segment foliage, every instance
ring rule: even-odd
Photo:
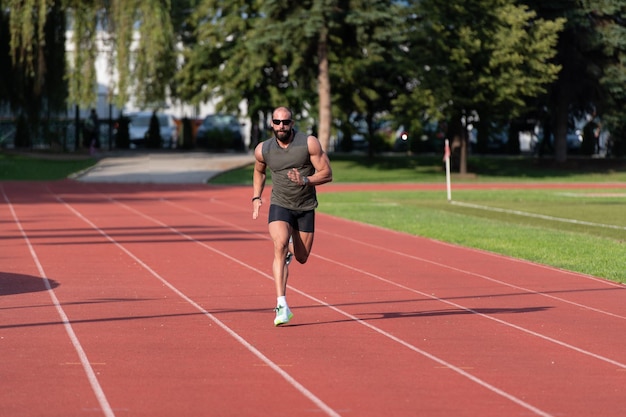
[[[331,38],[331,79],[333,87],[333,113],[339,129],[343,131],[344,138],[348,138],[352,133],[348,121],[355,115],[364,119],[367,127],[366,137],[370,156],[377,150],[377,139],[375,130],[377,123],[377,115],[390,111],[392,100],[396,99],[404,88],[411,74],[402,65],[402,60],[406,54],[405,50],[408,30],[406,7],[395,2],[381,1],[373,2],[353,2],[344,19],[336,19]]]
[[[64,37],[66,28],[61,8],[55,3],[47,7],[44,2],[29,1],[14,9],[0,8],[0,104],[7,106],[14,113],[21,124],[17,126],[19,135],[16,139],[16,146],[28,146],[31,142],[31,135],[39,133],[42,126],[40,119],[42,112],[51,113],[58,113],[66,110],[65,99],[67,92],[67,84],[64,79],[65,75],[65,62],[64,45],[58,41]],[[16,24],[20,33],[14,33]],[[30,5],[31,9],[23,8]]]
[[[555,159],[559,162],[566,161],[566,134],[571,116],[584,117],[596,113],[611,132],[617,148],[624,137],[622,133],[626,124],[626,110],[624,81],[626,77],[624,29],[626,22],[623,18],[626,11],[626,4],[620,0],[587,0],[576,2],[564,0],[553,0],[548,2],[541,0],[525,0],[541,17],[552,18],[559,16],[566,18],[567,23],[558,43],[556,61],[563,68],[557,81],[549,86],[548,94],[538,100],[534,107],[545,109],[545,131],[553,133],[555,137]]]
[[[247,102],[248,113],[254,126],[258,126],[276,103],[271,102],[270,86],[282,85],[280,68],[275,68],[270,59],[272,51],[262,44],[262,34],[258,32],[267,29],[261,25],[257,32],[252,29],[260,18],[260,7],[259,2],[247,0],[238,0],[226,2],[213,0],[200,1],[187,23],[189,34],[186,38],[186,47],[183,53],[185,63],[176,75],[177,92],[182,99],[194,104],[215,99],[220,99],[216,110],[229,113],[239,113],[239,105],[243,99]],[[258,130],[253,141],[259,141]]]
[[[581,2],[588,18],[591,30],[587,39],[588,51],[593,54],[588,63],[588,70],[598,81],[600,91],[598,97],[593,97],[609,130],[617,132],[626,128],[626,18],[626,4],[622,1],[608,1],[586,0]],[[625,137],[620,137],[621,141],[626,141]]]
[[[175,41],[170,15],[170,0],[56,0],[8,0],[10,33],[10,47],[13,64],[24,68],[26,74],[38,80],[45,76],[45,69],[38,60],[44,49],[54,43],[60,43],[64,46],[65,39],[61,37],[51,40],[45,38],[45,27],[53,16],[50,10],[58,10],[68,16],[73,36],[71,40],[74,46],[73,53],[68,57],[71,63],[67,73],[69,84],[69,101],[85,107],[92,105],[96,100],[95,81],[95,60],[99,50],[99,41],[103,43],[111,61],[116,63],[118,82],[112,89],[118,91],[112,100],[121,107],[128,101],[130,85],[140,104],[162,103],[165,93],[166,85],[173,76],[176,66]],[[139,36],[135,37],[135,29]]]
[[[544,92],[547,85],[556,79],[560,67],[550,62],[554,54],[558,34],[565,22],[561,19],[549,20],[537,18],[536,13],[524,6],[507,0],[449,1],[424,0],[414,3],[415,29],[411,34],[407,58],[410,62],[403,67],[412,73],[415,80],[408,90],[395,101],[396,113],[408,108],[412,116],[411,131],[420,131],[426,121],[443,119],[450,122],[449,138],[456,136],[463,147],[467,144],[467,136],[461,121],[466,122],[470,114],[478,114],[477,120],[484,126],[489,126],[490,122],[510,120],[525,111],[527,98],[536,96]]]
[[[91,2],[84,2],[76,1],[72,6],[72,31],[73,37],[71,40],[74,45],[73,57],[69,57],[73,64],[68,68],[69,90],[69,95],[70,101],[77,103],[86,107],[96,102],[97,97],[96,80],[95,60],[98,52],[97,37],[97,20],[95,14],[95,5]]]
[[[183,98],[198,102],[220,97],[219,111],[238,111],[240,100],[245,99],[248,104],[248,114],[254,123],[263,123],[274,107],[287,104],[295,110],[297,118],[303,120],[317,112],[319,116],[315,127],[323,144],[329,140],[331,121],[331,90],[337,89],[332,99],[339,99],[343,105],[332,107],[344,119],[353,111],[370,111],[378,104],[369,104],[378,97],[386,97],[385,92],[390,89],[382,84],[388,79],[386,70],[392,67],[393,52],[398,46],[390,39],[398,34],[398,21],[401,15],[386,1],[348,1],[326,0],[287,3],[279,1],[258,2],[241,0],[237,1],[205,0],[200,3],[193,18],[197,25],[195,29],[195,42],[185,53],[185,64],[177,78]]]
[[[491,122],[505,122],[518,116],[544,119],[545,131],[555,135],[556,160],[564,162],[568,115],[595,109],[612,134],[618,150],[626,125],[626,40],[624,15],[626,6],[622,0],[523,0],[453,0],[442,2],[435,0],[307,0],[299,2],[240,0],[3,0],[0,51],[0,91],[4,102],[8,96],[12,108],[25,112],[34,131],[41,112],[65,110],[65,97],[85,107],[95,102],[95,45],[102,45],[117,79],[112,100],[121,107],[132,94],[140,107],[160,107],[166,95],[195,104],[218,98],[220,111],[246,112],[252,122],[252,143],[262,140],[271,109],[287,103],[294,109],[301,128],[313,131],[326,143],[334,129],[344,129],[353,113],[365,117],[369,130],[366,138],[373,140],[376,117],[389,115],[415,137],[429,121],[450,121],[448,136],[463,138],[462,117],[480,116],[479,143],[483,143]],[[75,34],[73,51],[64,54],[65,28]],[[182,45],[182,63],[177,63],[177,45]]]

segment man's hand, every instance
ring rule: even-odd
[[[288,172],[288,178],[293,182],[299,185],[306,185],[305,179],[306,177],[300,175],[300,173],[296,168],[292,168],[292,170]]]
[[[260,208],[262,204],[262,202],[261,198],[258,198],[253,200],[253,212],[252,217],[255,221],[258,217]]]

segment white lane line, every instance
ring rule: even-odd
[[[626,316],[624,316],[572,301],[543,292],[537,291],[513,284],[485,275],[462,269],[428,259],[401,252],[381,246],[368,243],[326,231],[326,233],[337,239],[343,239],[358,244],[396,255],[419,261],[464,274],[476,277],[527,293],[537,295],[556,300],[563,303],[573,305],[577,307],[620,319],[626,319]],[[570,274],[587,278],[618,289],[624,290],[625,286],[609,281],[601,280],[596,277],[574,273],[526,261],[513,258],[506,258],[516,262],[520,262],[534,265],[543,269],[547,269]],[[504,258],[504,256],[484,251],[477,251],[482,254]],[[433,240],[434,243],[459,248],[457,246]],[[478,250],[466,248],[469,250],[476,251]]]
[[[291,290],[352,320],[367,327],[376,332],[448,368],[499,395],[539,415],[548,417],[550,414],[496,387],[464,370],[401,339],[359,318],[293,287],[289,286]],[[612,364],[621,368],[626,368],[626,365],[608,358],[593,353],[550,337],[476,311],[463,306],[419,291],[402,285],[376,275],[322,256],[315,255],[321,259],[331,262],[398,287],[447,304],[497,322],[548,341],[578,352]],[[107,198],[111,201],[124,207],[128,210],[177,234],[237,263],[258,273],[268,279],[273,280],[271,276],[229,255],[193,238],[158,220],[112,198]],[[210,218],[244,231],[249,231],[239,226],[171,202],[165,199],[159,200],[206,218]],[[160,277],[157,277],[169,287],[192,305],[197,305]],[[212,200],[221,204],[225,204],[218,201]],[[458,270],[465,273],[466,271]]]
[[[329,304],[309,294],[289,285],[289,289],[314,302],[330,309],[357,323],[367,327],[379,334],[390,339],[423,356],[453,371],[492,392],[540,416],[547,417],[552,417],[550,414],[479,378],[459,367],[413,345],[339,308]],[[118,203],[129,210],[142,216],[173,231],[179,235],[204,247],[222,255],[235,262],[258,273],[268,279],[273,281],[273,277],[249,265],[222,252],[192,238],[166,225],[159,221],[141,213],[131,207],[129,207],[122,203]],[[243,231],[250,231],[237,225],[205,214],[169,201],[165,199],[160,200],[191,213],[210,219],[219,221],[221,223]],[[344,264],[316,255],[319,258],[345,267],[349,269],[358,270]],[[263,239],[267,239],[266,235],[262,235]],[[389,283],[396,284],[388,280]],[[372,275],[367,272],[366,275]]]
[[[483,210],[510,214],[552,221],[596,227],[620,230],[626,230],[626,227],[622,226],[607,224],[597,223],[573,219],[562,218],[516,210],[506,209],[469,203],[456,201],[449,202],[454,205]]]
[[[71,323],[63,309],[53,289],[42,265],[14,209],[15,208],[2,187],[2,192],[4,199],[8,206],[14,221],[18,228],[30,252],[32,258],[45,285],[46,289],[61,320],[71,342],[78,356],[92,389],[103,412],[106,417],[114,417],[115,415],[112,409],[84,350],[72,327]]]
[[[605,357],[550,337],[471,309],[450,301],[422,292],[360,269],[317,254],[311,255],[329,262],[337,264],[346,268],[398,287],[455,307],[514,328],[521,331],[573,350],[619,367],[626,370],[626,364]],[[554,296],[504,282],[491,277],[457,268],[434,261],[389,249],[385,247],[367,243],[351,238],[325,231],[328,234],[338,239],[343,239],[348,241],[409,258],[415,260],[480,278],[532,294],[554,299],[558,301],[592,311],[622,319],[626,319],[626,317],[577,303]],[[235,224],[230,223],[166,200],[160,199],[170,204],[203,217],[209,218],[243,231],[248,230]],[[327,306],[335,308],[325,303],[321,303]],[[303,295],[310,298],[307,294],[301,293]],[[292,290],[300,293],[296,288]],[[262,236],[255,233],[254,235]]]
[[[583,354],[616,366],[622,369],[626,369],[626,364],[583,349],[565,342],[553,338],[491,316],[466,307],[448,300],[443,299],[400,284],[380,276],[326,257],[316,254],[311,254],[314,256],[329,262],[371,277],[402,289],[410,291],[420,295],[455,307],[472,313],[542,339]],[[545,296],[551,298],[586,309],[613,316],[617,318],[624,319],[624,317],[549,295],[509,284],[490,277],[453,267],[437,262],[395,251],[376,245],[364,243],[355,239],[326,232],[327,233],[338,238],[342,238],[349,241],[410,258],[416,260],[456,271],[461,273],[478,277],[527,292],[533,294]],[[165,200],[167,202],[172,205],[183,208],[188,211],[207,218],[216,219],[212,216],[210,216]],[[241,230],[247,230],[237,225],[221,220],[220,222]],[[314,298],[291,287],[289,288],[313,300]],[[316,301],[335,310],[335,307],[315,299]],[[348,313],[343,312],[341,313],[352,318]]]
[[[282,377],[306,398],[308,399],[327,415],[333,417],[340,417],[340,414],[335,411],[300,383],[293,377],[237,333],[178,289],[155,271],[148,265],[101,229],[60,197],[55,195],[55,198],[69,210],[99,233],[106,239],[117,247],[145,269],[152,275],[182,299],[200,312],[221,328],[260,360]],[[161,226],[182,237],[198,244],[230,260],[246,267],[268,278],[272,278],[259,270],[252,267],[227,254],[201,242],[153,218],[109,197],[108,200],[123,207],[132,212]]]
[[[537,295],[556,300],[560,302],[609,316],[621,319],[626,319],[626,317],[611,312],[575,302],[549,294],[537,291],[502,281],[492,277],[453,267],[449,265],[401,252],[382,246],[371,244],[342,235],[335,234],[326,230],[320,230],[315,232],[328,234],[336,239],[342,239],[351,242],[415,260],[476,277],[531,294]],[[626,289],[623,285],[588,275],[573,272],[535,263],[521,259],[513,258],[491,252],[482,251],[475,249],[462,247],[466,250],[478,252],[482,255],[486,255],[508,260],[514,262],[529,264],[539,268],[572,275],[601,283],[605,285],[621,289]],[[228,225],[233,228],[249,233],[249,230],[232,223],[205,214],[169,201],[165,199],[161,199],[161,201],[195,214]],[[339,218],[332,216],[328,216],[341,221],[381,230],[386,232],[402,234],[404,236],[410,236],[399,232],[377,226],[367,224]],[[460,246],[431,239],[427,239],[435,244],[447,246],[456,248],[460,248]],[[235,208],[231,205],[217,200],[212,200],[213,203],[217,203],[228,207]],[[267,235],[262,235],[254,232],[254,235],[264,239],[268,239]],[[317,257],[317,253],[312,253],[311,256]]]
[[[434,296],[395,282],[380,276],[346,264],[328,258],[320,257],[330,263],[334,263],[343,267],[368,276],[380,281],[384,282],[402,289],[408,291],[418,294],[424,297],[450,305],[457,308],[496,322],[558,345],[577,352],[594,358],[618,367],[622,369],[626,369],[626,364],[620,362],[594,353],[570,344],[536,332],[534,331],[500,319],[461,305],[451,301]]]

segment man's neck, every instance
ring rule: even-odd
[[[281,147],[284,148],[288,147],[293,140],[295,133],[293,129],[292,129],[288,138],[286,142],[284,142],[282,141],[277,138],[276,139],[277,144]]]

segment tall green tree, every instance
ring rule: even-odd
[[[535,0],[524,1],[543,18],[550,19],[561,18],[565,19],[566,23],[557,43],[555,61],[562,68],[557,78],[549,87],[546,95],[538,99],[536,106],[544,109],[544,143],[540,144],[544,150],[552,135],[555,161],[561,164],[567,160],[567,143],[566,138],[568,131],[572,129],[571,120],[573,116],[578,116],[587,111],[590,103],[596,100],[598,89],[597,79],[587,70],[588,60],[583,45],[583,40],[587,37],[583,33],[589,33],[587,20],[578,0],[554,0],[547,2]]]
[[[386,38],[396,23],[390,1],[338,0],[311,0],[296,2],[270,0],[266,2],[205,0],[201,2],[194,19],[197,23],[195,45],[185,55],[186,62],[180,74],[179,83],[182,96],[198,101],[219,97],[223,106],[233,109],[242,98],[248,102],[248,114],[254,121],[257,113],[267,114],[273,107],[287,103],[307,116],[317,113],[317,133],[324,148],[328,148],[331,133],[333,101],[339,94],[351,94],[351,98],[346,100],[354,109],[365,108],[365,98],[379,95],[372,76],[364,77],[368,70],[366,65],[382,64],[385,48],[377,48],[376,43]],[[332,84],[343,82],[359,85],[361,94],[354,94],[354,90]],[[348,61],[355,65],[344,65]],[[365,85],[371,79],[371,85]]]
[[[328,149],[330,138],[332,117],[331,106],[331,92],[329,52],[329,34],[332,17],[341,7],[341,0],[310,0],[298,2],[292,1],[269,0],[263,3],[262,12],[265,19],[258,21],[254,29],[255,46],[270,51],[270,59],[272,72],[276,71],[276,76],[283,79],[281,83],[268,85],[273,108],[276,104],[292,103],[291,106],[301,109],[306,116],[310,116],[317,111],[317,133],[323,148]]]
[[[550,87],[549,92],[540,103],[547,109],[548,121],[548,128],[554,135],[555,161],[563,163],[567,158],[567,149],[566,136],[572,116],[584,116],[595,111],[601,118],[619,146],[626,135],[626,19],[626,3],[620,0],[552,0],[548,2],[537,0],[524,0],[542,17],[550,19],[557,17],[565,18],[567,22],[558,42],[556,62],[563,67],[558,78]]]
[[[69,64],[66,75],[69,81],[69,101],[84,106],[92,105],[96,101],[95,62],[98,53],[108,53],[110,61],[116,69],[117,82],[114,86],[116,93],[111,100],[121,107],[127,102],[131,91],[137,97],[139,106],[164,101],[168,84],[176,70],[175,38],[170,17],[171,4],[168,0],[6,0],[9,16],[10,52],[13,64],[23,68],[25,74],[39,85],[47,70],[39,58],[47,47],[44,28],[54,10],[61,11],[69,21],[68,27],[72,34],[73,53],[69,57]],[[111,47],[105,50],[97,49],[101,43]]]
[[[626,142],[626,2],[619,0],[582,0],[581,5],[588,24],[588,30],[583,32],[586,36],[583,42],[585,55],[588,59],[587,71],[597,82],[597,89],[592,97],[595,109],[611,133],[618,154],[623,154],[626,150],[624,146]]]
[[[65,18],[59,4],[53,4],[45,10],[46,18],[43,23],[38,19],[30,25],[25,23],[24,31],[34,31],[39,34],[30,45],[23,44],[23,40],[12,38],[10,30],[12,24],[16,24],[17,14],[13,10],[4,8],[0,1],[0,60],[1,64],[0,103],[10,108],[20,120],[17,129],[15,145],[19,147],[27,147],[31,145],[31,136],[40,132],[40,114],[54,114],[65,111],[65,99],[67,95],[67,84],[65,80]],[[41,9],[35,8],[31,19],[39,16]]]
[[[416,112],[444,118],[450,121],[450,140],[460,148],[459,172],[467,172],[467,124],[469,115],[477,112],[483,126],[487,124],[487,119],[496,120],[511,119],[522,113],[526,107],[526,99],[543,93],[548,85],[555,80],[560,68],[551,61],[554,56],[557,37],[565,22],[559,19],[551,20],[541,19],[528,7],[509,0],[452,0],[445,2],[434,0],[424,0],[413,3],[417,27],[413,33],[409,56],[414,65],[415,82],[408,95],[413,97],[422,94],[425,98],[417,101],[418,108]],[[411,103],[405,98],[397,102],[405,108]],[[426,105],[431,108],[420,107]]]
[[[257,142],[262,135],[259,128],[271,106],[269,86],[273,83],[279,84],[283,82],[278,68],[273,68],[270,50],[258,45],[254,29],[260,17],[259,2],[251,0],[236,0],[227,2],[214,0],[205,0],[200,2],[186,23],[187,33],[185,40],[184,63],[176,78],[177,90],[180,98],[193,104],[216,100],[220,111],[239,113],[241,101],[247,102],[247,113],[253,125],[252,142]]]
[[[410,28],[407,24],[406,6],[398,2],[390,1],[354,1],[344,11],[344,16],[335,16],[334,20],[336,24],[331,33],[331,82],[334,87],[333,100],[333,111],[344,130],[344,137],[349,137],[351,127],[348,122],[351,115],[357,115],[365,120],[368,130],[367,134],[370,157],[377,149],[378,143],[375,142],[376,116],[391,112],[392,102],[404,89],[409,73],[402,66],[402,59],[406,52],[406,34]]]

